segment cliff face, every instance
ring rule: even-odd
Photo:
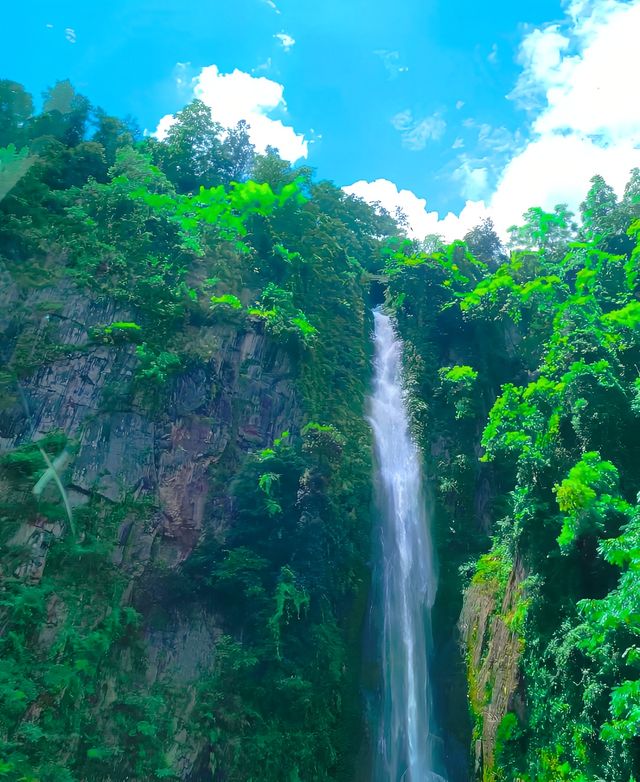
[[[131,320],[131,314],[108,300],[97,300],[69,286],[36,289],[23,296],[6,276],[0,309],[5,357],[22,350],[24,363],[42,364],[20,382],[21,394],[7,382],[0,420],[0,448],[9,455],[33,443],[47,444],[54,433],[68,451],[68,466],[62,475],[76,526],[81,525],[82,507],[100,508],[101,517],[119,510],[110,555],[108,589],[91,587],[92,558],[80,556],[78,578],[72,590],[56,589],[56,579],[66,580],[59,560],[46,564],[53,544],[71,532],[65,515],[52,519],[36,511],[14,527],[5,541],[9,551],[19,552],[19,563],[3,564],[3,578],[39,587],[46,569],[53,578],[42,624],[36,629],[36,655],[46,658],[84,601],[93,602],[89,624],[100,627],[119,607],[136,606],[141,622],[123,633],[135,640],[135,663],[130,649],[111,649],[112,665],[129,673],[150,690],[160,688],[173,692],[170,738],[166,745],[170,766],[181,779],[194,778],[207,740],[195,736],[190,717],[196,702],[196,683],[213,670],[216,642],[223,632],[215,603],[168,595],[170,578],[209,535],[223,542],[235,521],[234,501],[228,486],[248,452],[268,448],[283,431],[300,432],[302,415],[289,355],[262,332],[226,324],[202,327],[186,336],[208,346],[209,358],[171,378],[159,401],[128,393],[138,361],[134,345],[97,345],[88,338],[92,328]],[[127,694],[122,676],[98,670],[90,717],[110,729],[110,709]],[[5,468],[5,505],[33,506],[32,485]],[[49,502],[57,501],[57,490],[52,482],[44,493]],[[55,357],[49,360],[42,351],[55,344]],[[35,702],[29,714],[34,718],[40,708]]]
[[[90,329],[114,322],[131,320],[131,314],[108,301],[95,301],[71,288],[43,289],[30,294],[22,301],[5,302],[5,338],[12,334],[16,348],[30,351],[30,358],[37,363],[43,340],[56,345],[58,360],[47,361],[21,384],[29,411],[29,419],[20,401],[3,413],[1,446],[6,450],[59,429],[76,444],[70,476],[70,490],[81,496],[90,492],[115,502],[130,494],[144,493],[157,500],[162,509],[153,535],[165,541],[165,558],[173,565],[188,556],[201,532],[208,491],[206,473],[228,450],[239,454],[267,446],[289,426],[300,426],[300,413],[291,379],[292,372],[288,355],[263,334],[223,325],[203,328],[186,335],[207,345],[210,358],[170,380],[158,409],[149,410],[149,399],[143,391],[130,400],[126,398],[138,362],[134,345],[104,346],[89,342]],[[37,312],[39,307],[53,311],[21,331],[19,321],[8,316],[11,306],[17,306],[20,312]]]

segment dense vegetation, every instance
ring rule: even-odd
[[[501,720],[484,780],[629,782],[640,775],[640,544],[640,296],[640,172],[634,171],[622,200],[597,176],[582,206],[580,227],[562,205],[551,214],[532,208],[512,234],[509,254],[487,222],[454,244],[410,242],[390,216],[283,162],[274,150],[257,156],[243,125],[224,133],[198,100],[183,109],[164,140],[142,139],[134,125],[94,108],[65,81],[48,92],[39,114],[22,86],[0,80],[0,277],[17,290],[1,311],[0,435],[6,445],[0,460],[3,559],[0,572],[0,779],[49,781],[170,779],[292,782],[351,778],[362,738],[359,662],[362,618],[367,595],[370,513],[370,445],[362,415],[369,379],[369,304],[383,294],[405,340],[407,390],[436,499],[436,532],[441,572],[435,631],[444,637],[457,620],[464,588],[490,590],[499,615],[506,589],[513,591],[505,626],[519,639],[521,686]],[[148,486],[115,503],[96,489],[71,508],[67,468],[82,444],[63,429],[33,432],[29,393],[42,368],[106,346],[130,372],[129,382],[107,386],[101,405],[166,421],[181,382],[207,365],[215,348],[203,336],[212,327],[263,336],[290,361],[295,414],[288,429],[255,450],[232,444],[210,470],[209,522],[190,556],[176,565],[151,560],[142,570],[114,556],[124,523],[150,526],[162,509]],[[148,683],[148,631],[204,610],[216,619],[217,641],[194,689],[159,677]],[[55,340],[61,293],[115,306],[124,316],[93,326],[73,345]],[[477,739],[492,692],[475,693],[469,669],[470,703]],[[185,767],[175,737],[184,729],[194,760]]]
[[[423,253],[407,242],[397,243],[387,256],[388,302],[394,308],[407,343],[414,414],[437,491],[442,575],[441,611],[450,611],[465,583],[496,593],[495,610],[500,613],[509,576],[523,571],[527,577],[512,583],[511,610],[501,620],[520,638],[522,685],[496,732],[495,763],[485,764],[484,780],[612,780],[630,782],[640,771],[640,719],[638,563],[640,432],[640,198],[640,172],[634,171],[621,201],[597,175],[582,206],[580,229],[563,206],[550,213],[531,208],[522,226],[512,229],[510,258],[487,223],[438,253]],[[483,735],[482,723],[492,692],[474,692],[474,670],[468,671],[476,738]]]
[[[256,156],[242,124],[226,135],[197,100],[180,113],[166,140],[140,140],[134,127],[94,108],[67,83],[57,84],[46,97],[40,114],[19,84],[0,81],[0,161],[3,189],[0,205],[0,256],[6,280],[18,288],[3,309],[2,435],[13,445],[2,454],[2,537],[4,550],[0,604],[0,778],[10,780],[141,780],[182,777],[180,753],[186,744],[194,756],[189,779],[262,780],[350,779],[361,731],[358,684],[360,631],[368,584],[370,449],[362,412],[367,389],[369,315],[365,303],[367,269],[379,266],[381,241],[394,227],[393,221],[326,182],[314,183],[309,169],[293,170],[273,152]],[[162,508],[151,487],[132,489],[124,502],[114,503],[97,489],[81,507],[66,506],[67,491],[44,476],[52,461],[62,472],[82,444],[65,431],[37,432],[26,422],[33,386],[42,367],[106,347],[132,369],[129,382],[109,385],[101,402],[104,408],[141,414],[160,424],[174,405],[177,384],[206,367],[216,346],[202,336],[218,329],[265,336],[290,362],[294,421],[274,441],[249,453],[232,443],[210,471],[210,521],[196,549],[178,568],[160,562],[116,564],[115,552],[125,524],[153,525]],[[147,633],[205,608],[214,618],[220,635],[194,690],[162,678],[148,685]],[[89,328],[75,346],[55,341],[63,297],[86,296],[97,305],[111,302],[127,315]],[[30,532],[41,529],[37,565]],[[183,727],[187,737],[178,748],[175,737]]]

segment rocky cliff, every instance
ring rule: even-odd
[[[20,349],[24,360],[40,366],[18,382],[20,390],[5,383],[0,429],[2,451],[9,456],[40,443],[53,459],[63,448],[69,454],[63,476],[79,546],[83,542],[82,508],[99,507],[102,515],[120,511],[112,532],[110,560],[118,586],[117,606],[136,606],[140,623],[124,633],[135,637],[142,665],[138,674],[149,687],[179,688],[181,708],[173,712],[173,742],[168,751],[174,768],[182,778],[190,777],[203,750],[203,738],[194,739],[189,720],[195,703],[195,685],[214,665],[216,640],[222,632],[216,605],[196,600],[166,600],[167,576],[181,567],[207,535],[223,541],[234,523],[234,502],[228,483],[249,452],[269,448],[282,432],[300,433],[302,414],[290,358],[259,327],[243,329],[224,324],[202,328],[186,336],[207,344],[208,359],[170,379],[159,403],[151,405],[143,393],[128,394],[137,363],[134,344],[100,345],[89,339],[93,329],[110,323],[131,321],[131,314],[109,300],[96,300],[69,286],[31,290],[23,296],[5,273],[1,307],[3,352],[10,359]],[[5,507],[15,504],[31,510],[8,534],[5,517],[5,545],[20,560],[3,566],[3,576],[37,587],[56,565],[47,566],[48,554],[58,541],[71,533],[65,516],[53,520],[39,510],[26,477],[5,463]],[[46,601],[44,626],[38,629],[40,654],[48,655],[50,645],[84,601],[92,602],[90,623],[98,626],[107,620],[115,605],[90,590],[92,558],[78,553],[78,575],[72,596],[52,589]],[[99,714],[127,694],[123,684],[106,674],[96,688],[101,692],[94,705]],[[46,500],[55,503],[58,490],[53,482],[46,489]],[[129,650],[119,653],[119,665],[130,667]],[[55,359],[42,353],[55,344]]]
[[[518,611],[522,601],[522,587],[525,577],[522,565],[518,562],[508,574],[506,584],[500,582],[495,574],[475,577],[465,594],[459,625],[461,640],[466,655],[470,705],[474,719],[473,749],[475,778],[490,782],[496,779],[496,753],[500,751],[500,728],[508,713],[516,714],[524,721],[525,715],[521,679],[520,661],[523,643],[518,624]]]

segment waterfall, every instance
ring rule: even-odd
[[[369,418],[374,434],[378,519],[376,565],[373,608],[377,621],[378,658],[382,668],[382,689],[376,715],[373,779],[377,782],[445,782],[435,769],[439,764],[429,678],[429,661],[431,642],[430,614],[435,595],[436,581],[431,540],[422,487],[420,456],[410,432],[402,381],[402,344],[394,332],[390,317],[375,309],[375,378]]]

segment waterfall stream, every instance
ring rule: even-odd
[[[382,690],[376,716],[376,743],[374,747],[374,782],[445,782],[435,769],[440,767],[438,755],[429,678],[429,659],[431,648],[430,612],[435,597],[436,581],[430,533],[422,485],[420,455],[411,435],[402,382],[402,344],[395,333],[389,316],[375,310],[375,378],[369,418],[374,436],[378,517],[374,609],[378,626],[379,659],[382,669]]]

